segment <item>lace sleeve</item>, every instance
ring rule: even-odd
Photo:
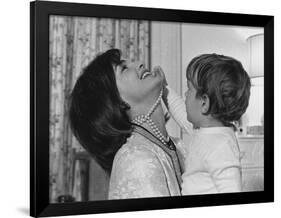
[[[125,152],[115,161],[113,169],[111,175],[109,193],[109,199],[115,199],[138,198],[153,197],[168,196],[170,195],[165,174],[163,169],[159,161],[155,155],[151,151],[145,150],[136,150],[132,152]]]
[[[188,135],[192,134],[193,130],[193,126],[187,119],[186,108],[185,103],[182,97],[177,94],[174,90],[167,86],[168,93],[167,96],[166,105],[171,115],[181,128],[183,128]]]

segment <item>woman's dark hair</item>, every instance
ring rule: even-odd
[[[220,121],[226,126],[233,126],[232,123],[239,120],[248,107],[251,86],[250,79],[247,73],[244,69],[241,63],[233,58],[227,56],[214,54],[203,54],[192,59],[187,68],[186,73],[187,80],[190,81],[196,90],[196,97],[201,97],[206,94],[210,100],[210,104],[208,112],[205,115],[209,114]]]
[[[121,51],[117,49],[111,49],[97,56],[83,71],[76,83],[72,91],[70,99],[69,115],[71,128],[73,133],[80,143],[109,174],[110,174],[114,157],[119,148],[125,143],[127,138],[131,135],[132,129],[126,110],[129,110],[128,105],[123,102],[118,92],[114,70],[114,66],[120,64]]]

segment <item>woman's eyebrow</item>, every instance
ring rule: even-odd
[[[121,66],[122,67],[126,62],[126,60],[120,60],[119,63],[115,64],[114,67],[114,71],[118,70],[117,69],[117,67]]]

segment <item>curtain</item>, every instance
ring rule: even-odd
[[[122,58],[132,61],[139,60],[149,67],[150,53],[149,55],[150,34],[149,21],[115,19],[91,18],[60,16],[50,16],[49,37],[49,52],[50,106],[50,126],[49,130],[50,146],[50,202],[55,202],[58,196],[63,195],[70,195],[78,189],[73,187],[73,177],[79,177],[79,172],[77,172],[77,166],[74,166],[74,158],[75,154],[83,149],[72,134],[70,129],[67,111],[69,95],[76,81],[82,70],[98,53],[103,52],[111,48],[119,48],[122,52]]]

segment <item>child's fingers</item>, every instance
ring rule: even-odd
[[[159,66],[154,66],[153,68],[153,72],[159,72]]]
[[[166,80],[165,74],[163,70],[160,66],[155,66],[153,69],[153,70],[155,73],[159,73],[160,75],[163,79],[164,85],[168,85],[168,84]]]
[[[165,75],[165,74],[162,68],[161,69],[160,65],[158,69],[160,73],[163,78],[164,85],[168,86],[166,85],[168,85]]]
[[[159,66],[155,66],[154,69],[156,71],[162,75],[164,75],[163,69]]]

